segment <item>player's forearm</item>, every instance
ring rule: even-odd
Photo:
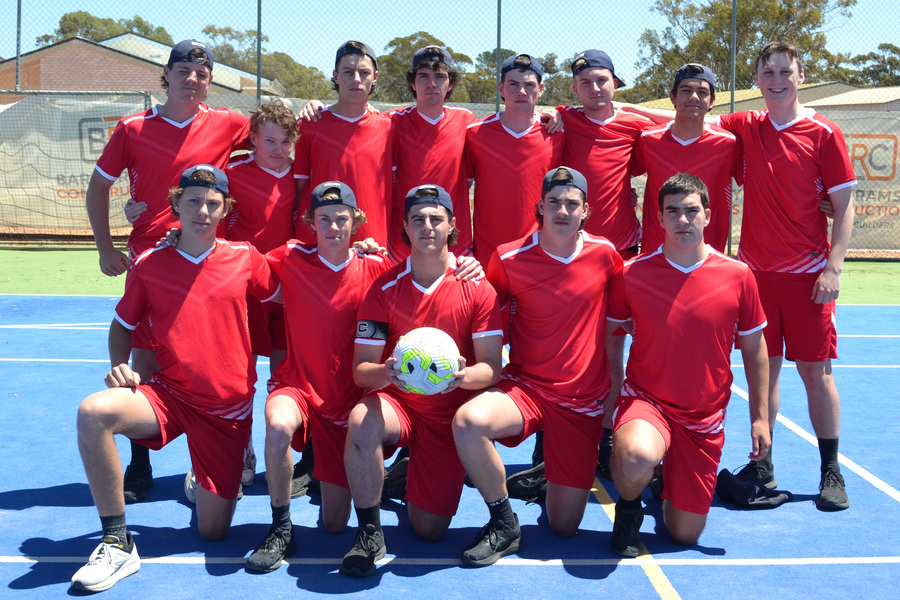
[[[853,205],[851,193],[848,189],[844,197],[837,199],[835,194],[830,195],[835,211],[833,218],[831,248],[826,268],[837,274],[841,273],[845,257],[851,240],[854,217]]]
[[[91,178],[86,195],[86,209],[98,251],[114,250],[110,232],[109,219],[109,191],[112,184],[107,185],[107,180],[95,171]]]
[[[494,364],[486,362],[481,362],[466,368],[465,375],[460,385],[461,388],[469,390],[480,390],[497,384],[500,380],[501,368],[499,364]]]
[[[113,320],[110,326],[108,341],[108,346],[111,366],[115,367],[120,364],[127,364],[132,348],[132,342],[133,332],[122,325],[117,320]]]
[[[751,422],[761,422],[768,423],[768,401],[769,367],[768,355],[762,332],[762,330],[748,336],[740,336],[742,358],[744,363],[748,387],[750,418]]]
[[[361,388],[371,390],[384,388],[390,385],[392,382],[386,371],[387,367],[383,364],[368,362],[363,362],[354,367],[353,377],[356,385]]]

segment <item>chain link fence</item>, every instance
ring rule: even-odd
[[[576,104],[569,64],[577,52],[590,48],[604,49],[614,60],[617,75],[627,83],[615,99],[671,109],[668,93],[675,70],[687,61],[708,64],[717,74],[716,113],[765,107],[752,81],[756,50],[771,39],[788,39],[803,50],[806,79],[799,98],[842,128],[859,183],[854,193],[856,218],[851,252],[858,256],[900,258],[900,175],[896,172],[900,127],[900,56],[890,7],[875,0],[808,0],[800,4],[776,0],[641,0],[613,3],[560,0],[555,3],[468,2],[458,5],[405,0],[379,5],[349,0],[329,5],[266,0],[226,3],[198,0],[183,6],[100,0],[88,6],[66,0],[21,0],[3,14],[0,45],[0,242],[90,241],[83,196],[95,162],[117,119],[165,99],[158,80],[173,42],[192,37],[213,46],[217,63],[207,104],[247,112],[270,98],[281,98],[297,112],[308,99],[333,100],[330,78],[337,47],[349,38],[365,42],[378,53],[379,78],[372,102],[380,111],[413,103],[405,78],[415,49],[432,43],[448,47],[463,75],[449,103],[468,106],[481,118],[497,110],[497,61],[521,51],[540,57],[545,71],[543,105]],[[129,230],[120,209],[129,192],[126,174],[114,185],[112,226],[122,236]],[[740,237],[741,192],[736,189],[732,211],[734,248]],[[632,182],[642,198],[643,179]]]

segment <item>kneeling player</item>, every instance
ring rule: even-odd
[[[666,234],[664,243],[654,252],[626,262],[624,294],[612,296],[609,309],[610,321],[617,324],[631,321],[633,334],[624,387],[614,410],[615,432],[611,465],[613,480],[620,494],[610,546],[615,555],[634,557],[642,552],[639,531],[643,518],[640,495],[663,460],[663,513],[666,526],[677,543],[695,545],[704,528],[716,482],[718,465],[724,440],[724,418],[733,378],[729,357],[737,333],[747,377],[750,402],[752,461],[766,455],[771,442],[767,410],[768,360],[762,331],[766,324],[754,277],[749,268],[704,244],[703,231],[710,221],[708,191],[703,181],[693,175],[680,173],[667,180],[659,191],[660,223]]]
[[[247,326],[247,294],[262,300],[274,297],[279,285],[261,254],[247,244],[235,244],[215,239],[216,229],[232,205],[225,173],[209,165],[200,165],[184,171],[178,187],[169,192],[172,210],[181,219],[182,233],[178,248],[164,247],[144,252],[136,261],[110,328],[109,341],[112,369],[106,378],[107,390],[89,396],[79,407],[77,423],[79,449],[104,532],[101,542],[86,564],[72,578],[73,589],[103,591],[139,569],[140,561],[132,536],[126,529],[122,473],[113,434],[122,434],[152,449],[159,449],[183,433],[187,436],[193,471],[200,488],[197,495],[197,518],[199,533],[208,540],[219,540],[227,534],[235,507],[252,423],[252,401],[256,377]],[[147,384],[127,366],[133,331],[146,318],[152,332],[160,347],[156,358],[161,368]]]

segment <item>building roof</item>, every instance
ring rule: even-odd
[[[818,83],[804,84],[799,87],[798,92],[800,103],[804,105],[815,106],[814,102],[818,101],[824,98],[830,98],[860,89],[858,86],[842,82],[828,82],[826,83]],[[765,110],[765,102],[758,88],[735,90],[735,111],[756,110]],[[722,90],[717,93],[716,104],[710,112],[712,114],[721,114],[730,112],[731,93],[727,90]],[[671,100],[667,97],[643,103],[641,105],[649,108],[666,109],[672,110]]]
[[[855,90],[804,103],[805,105],[819,109],[865,111],[900,111],[900,86],[889,87],[867,88]]]

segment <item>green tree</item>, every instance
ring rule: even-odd
[[[849,76],[850,82],[866,86],[882,87],[891,86],[900,86],[900,47],[889,43],[883,43],[878,46],[878,51],[854,57],[848,62],[860,69]]]
[[[471,58],[464,54],[456,52],[434,36],[424,31],[419,31],[411,35],[392,39],[384,48],[385,54],[378,56],[378,80],[373,100],[389,102],[409,102],[412,97],[407,85],[406,74],[410,68],[415,51],[425,46],[434,45],[445,47],[453,55],[454,66],[463,73],[467,65],[472,65]],[[468,97],[463,80],[454,91],[452,99],[456,102],[468,102]]]
[[[163,27],[154,27],[138,15],[131,19],[123,19],[116,21],[110,18],[103,18],[97,17],[85,11],[75,11],[63,15],[60,19],[58,27],[53,34],[46,34],[36,38],[37,45],[41,47],[59,42],[76,36],[95,41],[99,41],[129,32],[133,32],[169,45],[174,43],[171,37]]]
[[[622,99],[638,102],[667,96],[675,70],[684,63],[699,62],[708,65],[717,73],[719,90],[730,89],[731,24],[732,0],[656,0],[650,10],[665,17],[669,25],[663,31],[647,30],[640,37],[642,51],[636,66],[644,69],[631,88],[621,92]],[[773,40],[786,40],[795,44],[802,52],[807,82],[825,81],[846,78],[846,71],[839,66],[850,57],[830,53],[825,49],[826,41],[825,31],[837,20],[849,18],[857,0],[743,0],[737,3],[735,85],[739,89],[752,87],[756,53],[766,43]]]
[[[556,53],[549,53],[540,60],[544,74],[543,81],[545,88],[540,104],[549,106],[578,105],[579,101],[573,89],[573,79],[569,67],[569,62],[560,65]]]
[[[497,71],[496,50],[489,50],[479,54],[476,58],[474,72],[465,74],[463,78],[471,103],[495,103],[497,88]],[[516,54],[514,50],[500,48],[501,62],[507,58]]]

